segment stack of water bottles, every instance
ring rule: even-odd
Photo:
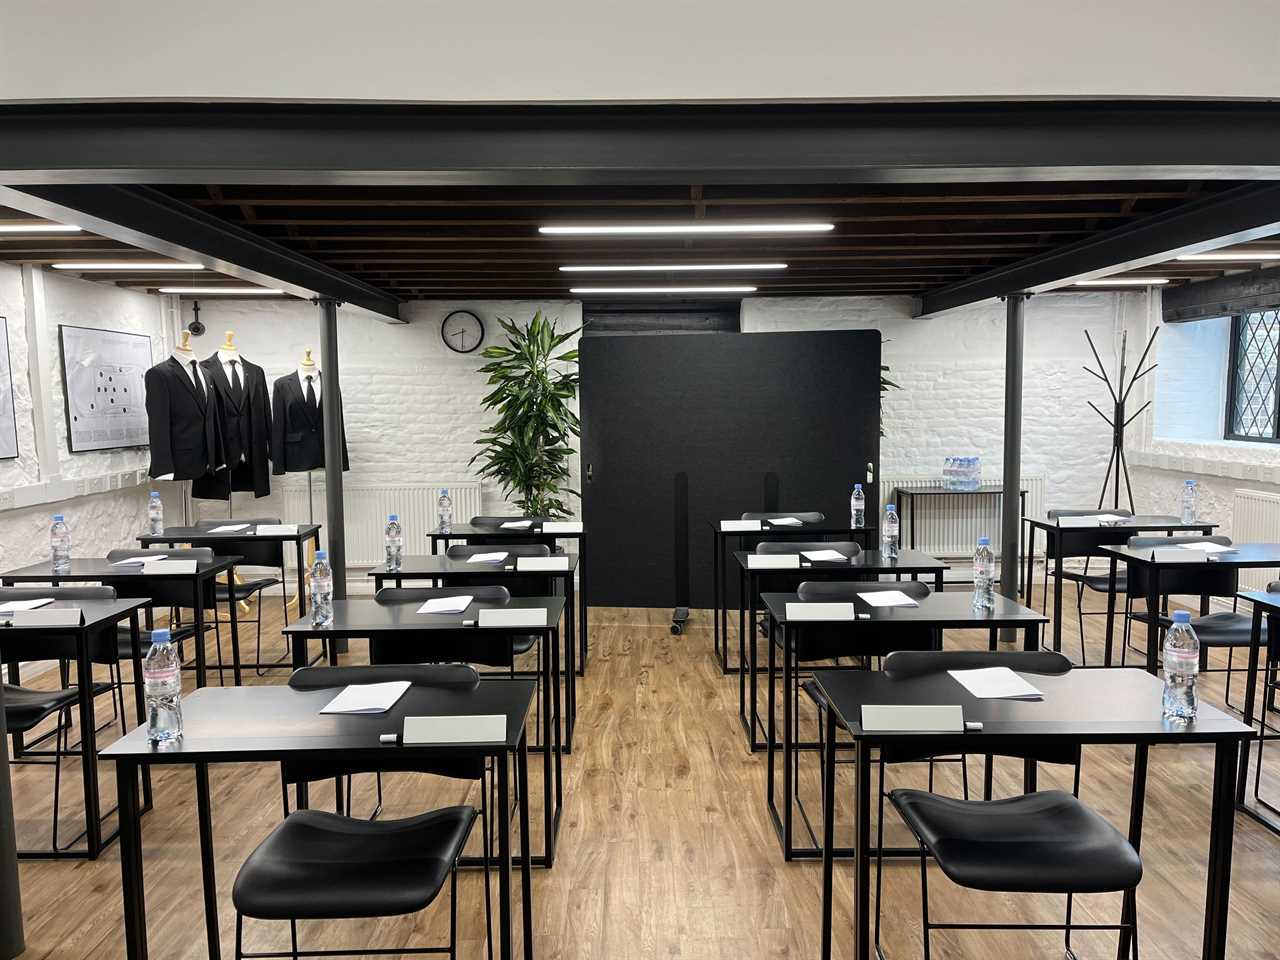
[[[389,572],[400,571],[403,557],[403,530],[397,514],[390,514],[384,530],[385,557],[386,567]]]
[[[150,491],[148,506],[148,533],[153,536],[158,536],[164,533],[164,516],[162,500],[158,491]]]
[[[437,509],[437,532],[444,534],[451,533],[452,528],[453,504],[448,488],[444,488],[438,500]]]
[[[944,459],[943,478],[943,487],[948,490],[965,491],[979,490],[981,479],[981,458],[977,456],[949,456]]]

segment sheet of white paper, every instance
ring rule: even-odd
[[[256,529],[256,535],[263,536],[292,536],[298,533],[298,524],[259,524]]]
[[[1111,514],[1101,514],[1094,518],[1103,523],[1120,523],[1130,519],[1129,517]]]
[[[1209,554],[1236,552],[1234,547],[1211,542],[1205,542],[1201,543],[1184,543],[1178,545],[1181,549]]]
[[[758,520],[724,520],[720,521],[720,532],[757,532],[762,530],[762,523]]]
[[[779,518],[771,518],[766,521],[770,526],[798,526],[802,525],[802,521],[795,517],[783,517]]]
[[[70,608],[45,608],[14,611],[9,617],[15,626],[79,626],[83,622],[82,611],[78,606]]]
[[[474,554],[468,558],[467,562],[472,563],[490,563],[494,564],[501,563],[507,558],[508,552],[502,551],[500,552],[494,552]]]
[[[980,699],[1003,699],[1036,700],[1044,699],[1042,692],[1006,666],[965,670],[949,670],[948,673],[972,695]]]
[[[35,609],[51,603],[53,598],[37,598],[25,600],[15,600],[0,604],[0,614],[4,614]]]
[[[584,529],[583,521],[545,521],[542,525],[542,532],[545,534],[565,534],[582,533]]]
[[[548,611],[544,608],[481,608],[478,613],[478,627],[543,627],[547,626]]]
[[[814,550],[802,551],[802,555],[811,561],[818,562],[847,562],[847,558],[837,550],[825,549],[823,550]]]
[[[473,595],[458,595],[460,596],[435,598],[428,600],[418,608],[417,612],[423,614],[456,614],[464,612],[470,605],[473,600]]]
[[[533,521],[529,520],[514,520],[501,523],[501,529],[527,529],[532,526]]]
[[[219,526],[210,530],[209,533],[222,533],[233,532],[245,529],[251,526],[247,523],[242,523],[238,524],[229,524]]]
[[[166,559],[162,560],[151,560],[141,565],[141,571],[143,575],[157,575],[194,574],[197,569],[197,561],[193,559]]]
[[[796,554],[748,554],[747,559],[747,569],[798,569],[800,564],[800,555]]]
[[[891,591],[859,593],[859,597],[869,605],[875,607],[895,607],[899,606],[914,607],[918,606],[918,602],[900,591],[892,590]]]
[[[1198,550],[1183,550],[1176,546],[1153,549],[1152,554],[1153,560],[1160,563],[1204,563],[1209,555]]]
[[[119,566],[139,565],[148,562],[166,559],[168,554],[160,553],[149,553],[113,562],[112,565]]]
[[[319,712],[322,714],[376,714],[383,713],[390,709],[411,686],[411,681],[390,681],[381,683],[348,685]]]
[[[963,710],[960,705],[878,705],[866,704],[861,707],[861,727],[867,731],[919,731],[964,732]]]
[[[546,557],[528,557],[522,556],[516,558],[516,567],[517,571],[544,572],[569,571],[569,556],[563,555]]]
[[[494,743],[506,740],[506,715],[456,715],[452,716],[429,716],[405,717],[402,732],[402,743],[407,745],[420,744],[465,743]]]
[[[786,607],[786,616],[788,621],[854,621],[856,616],[853,602],[787,602]]]

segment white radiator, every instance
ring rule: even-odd
[[[1234,494],[1231,534],[1233,541],[1240,543],[1280,543],[1280,495],[1245,489],[1235,489]],[[1270,581],[1276,579],[1277,573],[1276,569],[1245,569],[1240,571],[1240,589],[1253,590],[1263,590]]]
[[[436,527],[436,505],[442,490],[447,486],[452,499],[455,522],[467,522],[481,512],[481,485],[475,481],[443,484],[417,483],[395,484],[363,483],[343,483],[347,563],[351,566],[368,566],[383,562],[383,531],[388,514],[398,514],[404,533],[406,554],[430,554],[428,533]],[[282,516],[304,522],[310,514],[307,485],[291,483],[284,488],[285,505]],[[322,481],[312,485],[316,522],[325,523],[325,488]]]
[[[978,537],[990,536],[993,550],[999,555],[1001,535],[1001,497],[960,494],[910,499],[897,504],[901,520],[901,544],[909,547],[913,507],[918,512],[914,518],[916,548],[941,559],[954,558],[971,558]],[[880,479],[880,504],[892,502],[896,489],[916,490],[941,486],[939,477],[924,477],[888,476]],[[1026,515],[1043,516],[1044,481],[1043,477],[1023,477],[1022,484],[1027,491]],[[1000,481],[983,481],[982,489],[998,490],[1001,486]]]

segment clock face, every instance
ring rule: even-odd
[[[447,347],[457,353],[464,354],[472,352],[480,346],[484,336],[484,327],[480,318],[470,311],[458,310],[447,315],[442,324],[441,337]]]

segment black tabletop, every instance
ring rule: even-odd
[[[314,626],[308,618],[290,624],[284,628],[284,633],[317,636],[344,634],[361,637],[374,633],[446,630],[483,629],[476,626],[464,626],[463,620],[477,621],[479,609],[547,609],[547,630],[559,623],[565,604],[564,597],[526,597],[512,598],[505,602],[491,601],[473,601],[462,614],[421,614],[417,611],[424,601],[379,603],[372,598],[362,597],[334,601],[334,620],[326,626]],[[540,628],[524,627],[484,627],[485,632],[497,630],[512,632],[529,633]],[[458,595],[466,594],[465,588],[459,588]]]
[[[312,536],[321,529],[321,525],[312,523],[298,523],[296,534],[277,533],[257,534],[257,524],[251,524],[239,530],[216,533],[208,529],[189,526],[165,527],[161,534],[143,534],[136,538],[139,543],[146,545],[184,542],[189,543],[203,542],[208,543],[254,539],[266,541],[291,541]],[[239,522],[229,518],[224,525],[234,525]]]
[[[296,691],[284,685],[202,688],[182,698],[183,736],[177,741],[157,746],[149,742],[142,725],[100,752],[106,759],[135,759],[161,763],[189,763],[201,761],[268,760],[301,754],[340,751],[348,754],[408,751],[427,753],[476,753],[477,743],[400,746],[379,744],[380,734],[400,732],[405,716],[470,716],[502,714],[507,717],[506,738],[500,748],[512,749],[518,744],[535,692],[534,680],[484,679],[471,691],[412,686],[388,712],[375,715],[332,715],[319,712],[342,688]]]
[[[1060,526],[1057,519],[1022,517],[1026,522],[1041,529],[1066,531],[1074,534],[1093,531],[1130,531],[1137,533],[1146,530],[1164,532],[1195,532],[1219,526],[1215,521],[1199,520],[1190,524],[1183,523],[1180,518],[1166,515],[1138,515],[1133,517],[1125,517],[1120,521],[1110,522],[1103,526],[1078,527],[1074,526]],[[1106,514],[1107,510],[1098,510],[1099,515]]]
[[[0,573],[0,580],[12,582],[100,581],[133,578],[183,578],[195,576],[203,577],[223,572],[235,565],[241,558],[233,556],[218,556],[206,561],[197,561],[196,574],[179,574],[175,573],[147,574],[142,573],[142,564],[130,564],[116,565],[104,558],[73,558],[67,571],[57,573],[53,572],[51,560]],[[140,549],[139,556],[144,554]]]
[[[78,607],[82,610],[84,628],[91,628],[106,624],[114,624],[135,609],[148,605],[151,601],[144,599],[118,599],[114,600],[56,600],[38,609],[65,609]],[[65,633],[72,628],[65,626],[16,626],[8,622],[9,614],[0,613],[0,641],[9,632],[43,631],[53,633]],[[8,601],[0,600],[0,606]]]
[[[882,558],[879,550],[863,550],[850,561],[811,561],[801,556],[799,568],[769,569],[762,568],[752,571],[764,574],[773,573],[798,573],[832,571],[851,571],[871,573],[933,573],[950,569],[948,564],[920,551],[903,548],[896,560]],[[740,568],[747,569],[748,557],[755,554],[745,551],[735,551],[733,555]]]
[[[534,536],[541,536],[554,539],[559,538],[580,538],[584,536],[584,532],[556,532],[542,533],[540,522],[534,522],[530,527],[521,529],[496,527],[487,525],[475,525],[468,523],[453,523],[449,532],[445,533],[435,529],[429,532],[428,536],[435,538],[464,539],[471,537],[500,537],[516,539]]]
[[[919,495],[935,496],[948,495],[965,495],[1000,494],[1004,492],[1002,487],[981,487],[973,489],[957,489],[939,485],[926,487],[896,487],[896,495],[904,495],[908,497]],[[1027,488],[1020,488],[1020,494],[1025,494],[1029,492]]]
[[[761,521],[761,530],[735,531],[723,531],[720,526],[724,521],[739,522],[739,518],[720,518],[707,521],[717,533],[726,536],[749,536],[763,534],[774,535],[785,534],[794,535],[827,534],[874,534],[877,527],[865,525],[859,527],[833,520],[827,520],[797,524],[771,526],[769,519]]]
[[[1126,546],[1109,546],[1099,548],[1102,553],[1116,556],[1120,561],[1148,566],[1157,565],[1163,568],[1205,565],[1237,567],[1280,567],[1280,544],[1273,543],[1234,544],[1229,552],[1212,554],[1180,549],[1177,545],[1159,548],[1130,548]],[[1186,554],[1193,558],[1189,560],[1172,560],[1162,559],[1157,562],[1154,558],[1154,550],[1177,550],[1179,555]]]
[[[946,673],[895,681],[879,671],[817,670],[812,674],[844,725],[855,738],[882,740],[915,737],[952,737],[975,743],[973,753],[983,752],[978,743],[984,738],[1055,737],[1081,742],[1206,742],[1244,739],[1252,734],[1250,727],[1201,701],[1196,722],[1185,726],[1167,723],[1162,716],[1162,681],[1140,669],[1112,669],[1108,670],[1075,670],[1061,676],[1021,675],[1045,695],[1042,701],[1023,701],[975,698],[957,681]],[[983,731],[960,734],[863,732],[860,723],[862,705],[962,705],[965,720],[982,722]]]
[[[368,570],[368,577],[394,578],[481,577],[547,575],[552,576],[563,575],[566,571],[517,571],[517,558],[509,555],[503,563],[470,562],[465,558],[454,559],[440,554],[405,556],[399,569],[391,572],[385,563]],[[555,558],[568,557],[569,573],[577,569],[578,555],[573,553],[554,554]],[[501,552],[501,545],[494,545],[494,552]]]
[[[854,627],[863,623],[899,623],[957,629],[967,628],[980,629],[994,627],[1021,627],[1049,622],[1047,617],[1000,595],[996,595],[994,610],[975,611],[972,606],[972,592],[952,592],[933,592],[919,600],[917,606],[885,607],[873,607],[861,599],[854,601],[856,614],[870,614],[869,618],[849,622]],[[762,600],[772,617],[780,624],[786,624],[786,606],[788,602],[800,602],[798,595],[793,593],[762,593]]]

